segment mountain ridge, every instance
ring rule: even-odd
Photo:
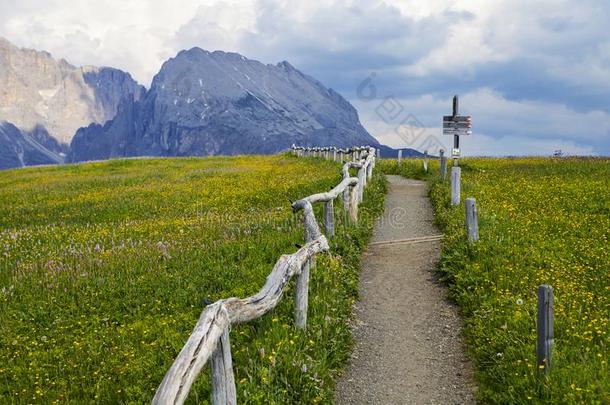
[[[134,94],[137,98],[146,90],[132,79],[130,74],[114,68],[89,66],[76,67],[63,59],[56,60],[50,53],[26,48],[19,48],[5,39],[0,39],[0,82],[4,84],[0,89],[0,121],[10,122],[22,130],[31,130],[37,125],[43,125],[52,137],[63,143],[69,143],[77,129],[92,122],[104,122],[114,117],[120,99],[127,94]]]
[[[79,128],[94,122],[106,122],[114,117],[121,99],[127,95],[132,95],[138,99],[146,90],[133,79],[129,73],[110,67],[85,66],[77,67],[63,59],[56,60],[49,52],[19,47],[0,36],[0,122],[14,125],[15,129],[3,124],[6,132],[0,145],[4,150],[4,158],[0,160],[0,168],[12,167],[16,164],[30,161],[28,153],[34,153],[37,157],[31,160],[50,164],[57,161],[56,149],[66,153],[73,136]],[[33,135],[42,133],[44,129],[43,144],[32,146],[30,141],[36,139]],[[42,155],[49,156],[51,160],[45,161],[37,151],[46,144],[52,148]],[[59,148],[49,141],[50,136],[63,147]],[[17,158],[23,152],[23,159]],[[21,134],[15,133],[16,128]]]
[[[153,79],[150,88],[142,98],[119,110],[116,117],[105,125],[95,125],[80,129],[74,137],[68,161],[72,162],[126,156],[150,155],[155,156],[173,156],[257,153],[275,153],[288,148],[294,143],[306,146],[320,146],[334,144],[341,147],[362,144],[378,145],[377,141],[362,127],[356,110],[347,100],[315,79],[301,72],[286,61],[266,65],[233,52],[215,51],[211,52],[197,47],[182,51],[165,62]]]
[[[148,89],[138,84],[129,73],[113,68],[87,65],[76,67],[64,59],[55,60],[49,52],[18,47],[0,36],[0,81],[8,84],[0,89],[0,124],[4,130],[0,143],[5,152],[0,157],[0,169],[33,164],[49,164],[141,156],[195,156],[275,153],[287,149],[292,145],[345,147],[368,144],[380,148],[385,156],[395,155],[395,150],[378,143],[361,124],[356,109],[338,93],[284,60],[275,64],[265,64],[234,52],[209,51],[196,47],[181,51],[163,63]],[[404,156],[418,154],[409,150]]]

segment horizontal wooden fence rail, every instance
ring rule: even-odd
[[[297,276],[295,295],[295,324],[297,328],[305,329],[307,320],[309,273],[315,262],[316,255],[329,250],[328,238],[322,234],[314,213],[313,204],[324,202],[324,223],[327,237],[334,236],[334,210],[333,201],[341,195],[344,209],[351,223],[357,223],[358,205],[362,198],[362,191],[371,176],[375,161],[375,149],[370,147],[357,147],[348,149],[328,148],[308,148],[292,146],[291,153],[299,157],[320,157],[336,161],[337,157],[347,161],[342,168],[343,180],[330,191],[309,196],[292,203],[293,212],[303,211],[305,245],[294,253],[281,255],[258,294],[243,299],[235,298],[222,299],[205,307],[191,334],[158,388],[152,401],[153,404],[183,404],[193,383],[205,365],[210,362],[212,382],[212,403],[216,405],[236,404],[236,391],[232,363],[229,334],[232,325],[251,321],[262,316],[276,307],[292,277]],[[358,177],[350,177],[349,168],[358,168]]]

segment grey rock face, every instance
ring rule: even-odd
[[[114,117],[120,100],[127,95],[133,95],[137,100],[146,90],[134,81],[129,74],[112,68],[82,67],[74,67],[64,60],[56,60],[48,53],[17,47],[0,37],[0,121],[8,121],[23,131],[29,131],[39,126],[46,128],[50,135],[61,143],[69,144],[77,129],[93,122],[103,123]]]
[[[36,125],[32,130],[28,131],[21,131],[23,134],[28,136],[45,148],[51,152],[55,154],[63,155],[67,155],[69,148],[68,144],[61,143],[51,136],[47,130],[41,125]]]
[[[108,67],[91,67],[87,68],[83,68],[83,77],[85,82],[93,89],[96,103],[101,110],[104,111],[104,119],[92,122],[103,123],[113,118],[117,113],[120,102],[125,98],[136,100],[140,99],[145,93],[146,89],[133,80],[129,74],[120,70]]]
[[[3,169],[33,165],[52,164],[63,163],[66,149],[66,145],[62,145],[49,135],[47,131],[42,127],[36,127],[33,131],[27,132],[22,131],[12,124],[7,122],[0,122],[0,169]]]
[[[273,153],[288,148],[292,144],[315,146],[335,145],[345,147],[361,144],[378,145],[378,142],[361,126],[356,110],[342,96],[284,62],[274,65],[266,65],[234,53],[209,52],[194,47],[167,61],[153,80],[150,90],[140,99],[123,100],[114,119],[103,125],[93,124],[78,130],[72,141],[68,161],[72,162],[126,156],[176,156],[259,153]]]

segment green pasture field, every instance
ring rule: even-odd
[[[205,305],[220,298],[252,296],[262,286],[280,254],[294,252],[303,241],[301,214],[292,214],[289,202],[330,188],[340,181],[340,165],[330,162],[279,155],[273,156],[112,160],[107,162],[0,171],[0,403],[149,403],[157,387],[189,335]],[[356,295],[360,253],[370,235],[373,221],[382,210],[385,184],[381,176],[374,176],[360,208],[360,226],[349,227],[339,223],[330,254],[319,257],[310,282],[309,325],[304,333],[293,328],[291,288],[276,309],[258,321],[233,327],[231,334],[238,398],[243,403],[311,403],[332,401],[333,377],[347,359],[350,341],[349,316]],[[204,371],[194,386],[188,402],[207,402],[210,396],[209,373]],[[342,212],[341,203],[336,204],[337,216]]]

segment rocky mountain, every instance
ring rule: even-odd
[[[0,169],[46,164],[55,164],[62,163],[68,146],[61,144],[54,138],[41,126],[36,126],[32,131],[22,131],[12,124],[5,122],[0,122]]]
[[[138,100],[146,90],[134,81],[129,74],[116,69],[104,67],[76,67],[63,60],[56,61],[49,53],[19,48],[0,37],[0,122],[9,122],[25,134],[43,130],[60,144],[69,144],[78,128],[88,125],[93,122],[103,123],[114,117],[121,99],[126,96]],[[0,142],[0,147],[4,149],[5,144]]]
[[[360,124],[357,112],[342,96],[284,62],[274,65],[266,65],[234,53],[210,52],[194,47],[167,61],[153,80],[150,90],[141,98],[123,99],[114,118],[102,125],[92,124],[77,131],[72,141],[67,161],[72,162],[126,156],[179,156],[260,153],[272,153],[289,148],[291,144],[310,146],[334,145],[344,147],[361,144],[378,145],[378,143]]]

